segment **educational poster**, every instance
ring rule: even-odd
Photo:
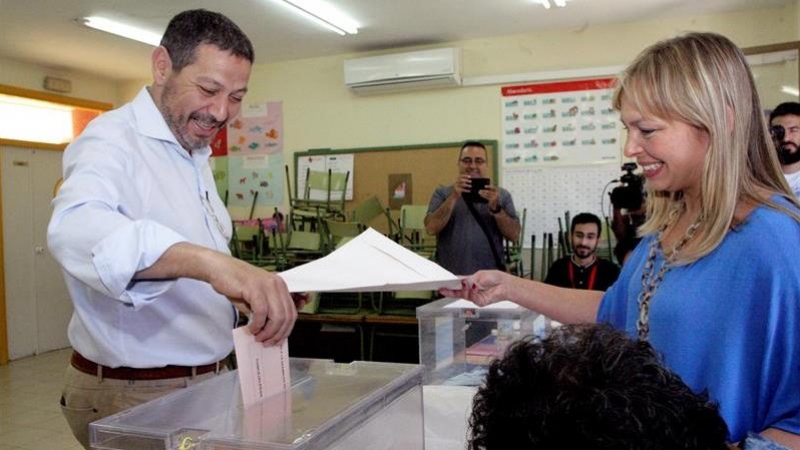
[[[277,155],[256,155],[234,156],[228,157],[228,184],[229,188],[228,205],[252,207],[254,200],[256,205],[281,205],[283,197],[283,154]]]
[[[211,157],[225,157],[228,155],[227,138],[227,127],[226,127],[219,130],[212,141],[210,145],[212,152]]]
[[[412,187],[412,174],[407,173],[405,174],[389,174],[388,179],[388,187],[389,209],[398,210],[402,207],[400,206],[413,204]]]
[[[209,164],[214,178],[217,191],[223,202],[227,202],[226,196],[228,195],[228,161],[227,156],[228,152],[227,143],[227,127],[219,131],[210,145],[212,151],[212,155],[209,159]]]
[[[226,196],[229,195],[228,164],[229,165],[227,156],[222,156],[220,157],[213,157],[209,159],[210,168],[211,168],[217,191],[221,199],[227,204]]]
[[[284,167],[283,149],[282,102],[266,102],[243,107],[240,117],[231,122],[228,126],[227,138],[228,158],[228,205],[252,207],[253,204],[263,206],[281,205],[283,201]]]
[[[511,86],[501,87],[503,142],[501,147],[502,163],[505,168],[522,167],[542,167],[607,163],[619,163],[621,131],[618,113],[612,109],[613,78],[582,80]]]
[[[301,193],[305,190],[306,173],[308,169],[315,171],[320,171],[324,172],[330,169],[333,173],[344,173],[349,172],[349,176],[346,193],[346,200],[353,200],[354,160],[354,154],[337,154],[335,155],[313,155],[300,157],[297,161],[297,192]],[[318,200],[324,200],[327,192],[310,192],[311,199]]]
[[[536,235],[536,248],[542,248],[543,233],[553,233],[555,240],[559,231],[559,218],[565,227],[565,213],[569,213],[571,218],[582,211],[595,214],[599,217],[610,216],[610,201],[609,192],[618,185],[615,181],[623,174],[618,164],[605,164],[582,167],[573,167],[563,166],[548,168],[503,168],[503,185],[511,194],[519,217],[526,208],[524,235],[524,247],[531,248],[531,235]]]

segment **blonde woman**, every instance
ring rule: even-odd
[[[752,75],[740,50],[724,36],[706,33],[693,33],[655,44],[639,55],[619,80],[614,102],[629,135],[623,152],[642,166],[648,192],[648,219],[639,232],[644,238],[625,265],[619,279],[606,293],[558,288],[492,271],[484,271],[463,279],[461,291],[441,291],[445,295],[469,298],[482,306],[505,298],[566,323],[606,322],[652,344],[664,356],[666,364],[697,392],[707,390],[712,400],[718,401],[733,443],[744,439],[749,432],[758,433],[788,447],[800,449],[800,263],[800,205],[791,193],[780,170],[765,123]]]

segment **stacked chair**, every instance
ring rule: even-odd
[[[305,185],[302,191],[298,196],[297,186],[293,189],[290,179],[288,165],[285,169],[290,205],[289,219],[294,229],[302,229],[317,230],[322,220],[345,220],[345,206],[347,186],[349,179],[349,172],[343,173],[332,172],[330,169],[326,171],[314,171],[310,169],[306,169]]]
[[[524,237],[526,216],[527,210],[526,208],[522,210],[522,212],[520,220],[521,228],[518,238],[516,241],[504,240],[504,245],[507,271],[510,273],[520,277],[524,276],[523,254],[522,256]]]
[[[366,228],[375,226],[379,231],[384,232],[391,240],[399,241],[399,224],[392,217],[389,209],[384,207],[376,196],[372,196],[355,206],[350,213],[349,220],[360,224]],[[375,221],[380,217],[386,218],[386,229],[381,225],[377,225]]]

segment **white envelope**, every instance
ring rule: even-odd
[[[288,347],[288,343],[285,339],[280,345],[265,347],[257,341],[246,325],[233,330],[234,345],[238,368],[238,373],[244,406],[248,406],[280,393],[289,391],[291,386]]]
[[[425,290],[436,290],[443,287],[454,289],[460,288],[459,278],[435,263],[405,248],[373,229],[369,228],[327,256],[280,273],[287,285],[290,292],[382,292]]]

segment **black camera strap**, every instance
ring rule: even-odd
[[[503,271],[507,271],[506,266],[503,262],[495,246],[488,228],[488,226],[476,209],[474,203],[470,200],[465,198],[463,199],[472,215],[479,225],[487,240],[495,262],[497,269]]]

